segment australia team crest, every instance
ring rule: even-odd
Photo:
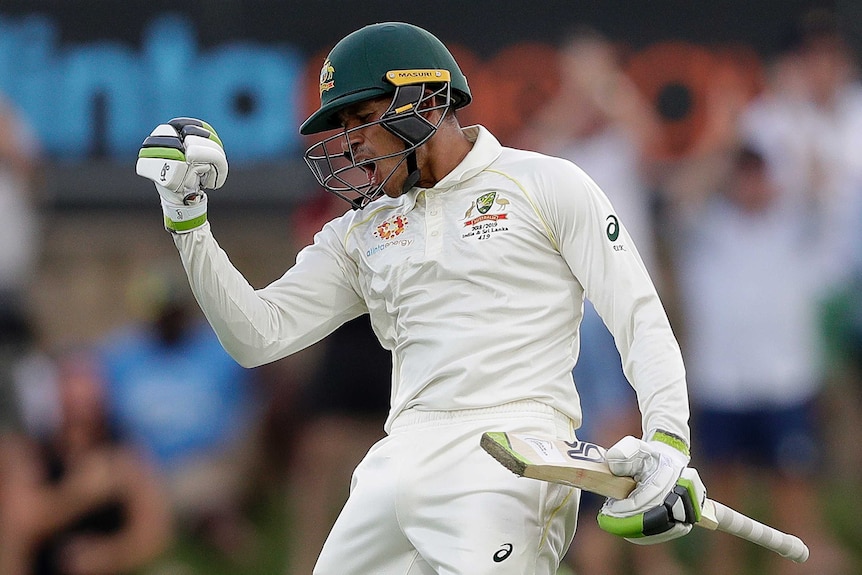
[[[507,223],[509,216],[507,210],[511,202],[496,191],[492,191],[483,194],[472,200],[464,215],[463,225],[465,229],[460,236],[464,239],[471,238],[480,240],[489,239],[493,233],[509,230]]]

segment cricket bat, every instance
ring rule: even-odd
[[[623,499],[634,489],[636,483],[632,477],[616,476],[611,472],[605,459],[605,449],[598,445],[583,441],[571,442],[526,434],[498,432],[487,432],[482,435],[480,446],[505,467],[519,476],[568,485],[616,499]],[[761,523],[714,500],[706,499],[702,509],[701,519],[695,525],[712,530],[719,530],[740,537],[769,549],[784,557],[800,563],[808,560],[809,550],[802,540]]]

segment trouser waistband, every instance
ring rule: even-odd
[[[574,426],[571,418],[548,405],[534,400],[522,400],[489,407],[446,411],[438,410],[421,410],[413,408],[403,411],[395,417],[391,425],[390,434],[416,427],[442,425],[458,422],[494,418],[509,414],[520,417],[543,416],[554,420],[558,427],[562,425],[571,430]]]

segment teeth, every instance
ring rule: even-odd
[[[376,182],[376,172],[374,164],[368,164],[362,167],[365,171],[370,184],[373,186]]]

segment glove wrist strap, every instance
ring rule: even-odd
[[[650,434],[648,438],[649,441],[657,442],[663,444],[672,448],[678,452],[688,460],[690,457],[690,450],[688,445],[685,440],[677,435],[667,431],[657,429]]]
[[[207,220],[207,198],[204,194],[199,201],[192,205],[176,204],[161,198],[161,202],[163,210],[165,228],[174,233],[187,233],[203,225]]]

